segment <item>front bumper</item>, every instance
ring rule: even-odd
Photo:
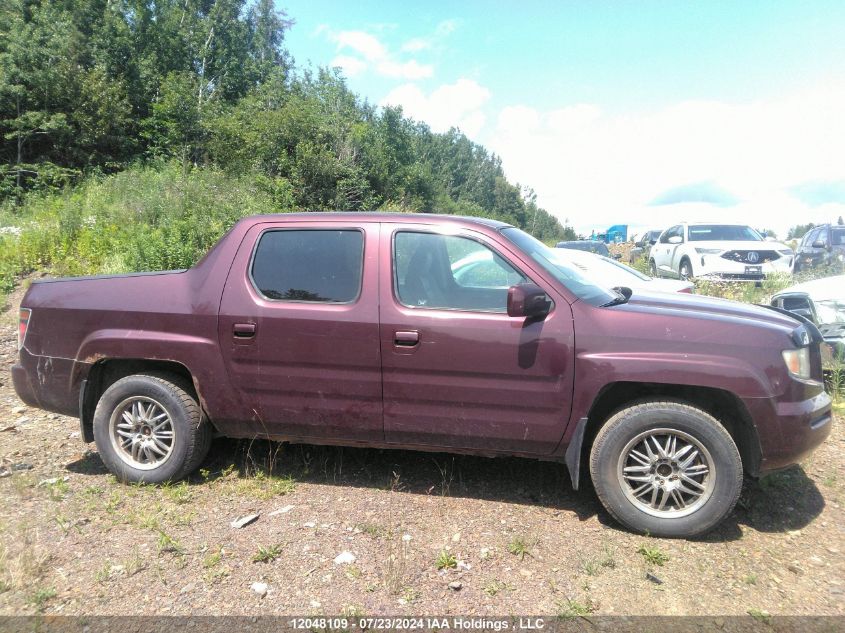
[[[692,264],[696,277],[708,277],[727,280],[742,280],[757,281],[764,280],[767,276],[775,274],[788,274],[792,272],[793,256],[782,256],[775,260],[755,265],[729,260],[717,254],[705,254],[697,257],[697,261]]]
[[[832,429],[833,421],[831,399],[824,390],[806,400],[795,402],[779,402],[761,398],[751,399],[745,402],[757,429],[761,451],[760,474],[781,469],[800,462],[812,453],[828,436]]]

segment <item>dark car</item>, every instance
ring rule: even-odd
[[[585,251],[600,255],[607,257],[612,257],[619,260],[621,256],[619,254],[611,255],[606,243],[596,240],[577,240],[575,241],[562,241],[557,243],[555,248],[561,248]]]
[[[307,213],[243,218],[193,269],[171,272],[34,281],[20,307],[19,357],[11,372],[16,392],[27,404],[80,418],[82,439],[95,443],[104,464],[122,481],[160,483],[189,476],[205,458],[213,434],[294,442],[532,457],[566,464],[576,490],[587,471],[604,506],[631,529],[663,536],[689,536],[710,530],[732,510],[739,496],[745,472],[756,476],[803,460],[831,431],[831,402],[824,390],[817,329],[783,312],[717,299],[607,287],[560,260],[559,253],[515,227],[497,221],[423,214]],[[459,274],[476,252],[494,260],[501,276]]]
[[[663,231],[664,230],[649,230],[644,233],[635,243],[629,254],[629,262],[633,263],[643,256],[648,254],[651,247],[656,243]]]
[[[845,259],[845,226],[833,224],[825,224],[814,228],[807,232],[800,242],[796,253],[795,272],[816,267],[842,263]]]

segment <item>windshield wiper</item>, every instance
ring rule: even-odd
[[[631,289],[627,287],[615,287],[610,290],[616,293],[616,297],[610,301],[600,306],[601,307],[611,307],[617,305],[624,304],[628,302],[633,293]]]

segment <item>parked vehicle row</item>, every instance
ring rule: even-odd
[[[576,490],[587,472],[606,510],[628,528],[658,536],[689,536],[708,531],[730,513],[739,497],[744,473],[756,476],[803,460],[831,431],[831,402],[823,387],[819,330],[785,312],[683,293],[668,294],[596,281],[589,271],[515,227],[493,220],[405,214],[324,214],[256,216],[241,220],[196,266],[186,271],[35,281],[20,304],[19,359],[11,370],[16,393],[29,405],[80,418],[82,439],[95,444],[107,468],[123,481],[164,482],[188,476],[205,458],[212,434],[284,441],[532,457],[565,462]]]
[[[695,277],[710,277],[732,280],[751,280],[758,281],[773,273],[792,273],[795,254],[790,247],[779,242],[767,241],[755,230],[744,224],[682,223],[665,230],[650,251],[649,264],[652,275],[688,279]]]

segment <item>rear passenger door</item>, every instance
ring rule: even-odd
[[[337,221],[323,221],[307,223],[278,222],[258,225],[249,231],[233,263],[222,298],[219,321],[219,338],[231,378],[252,412],[252,432],[296,439],[381,441],[383,437],[377,284],[378,252],[378,224]]]

